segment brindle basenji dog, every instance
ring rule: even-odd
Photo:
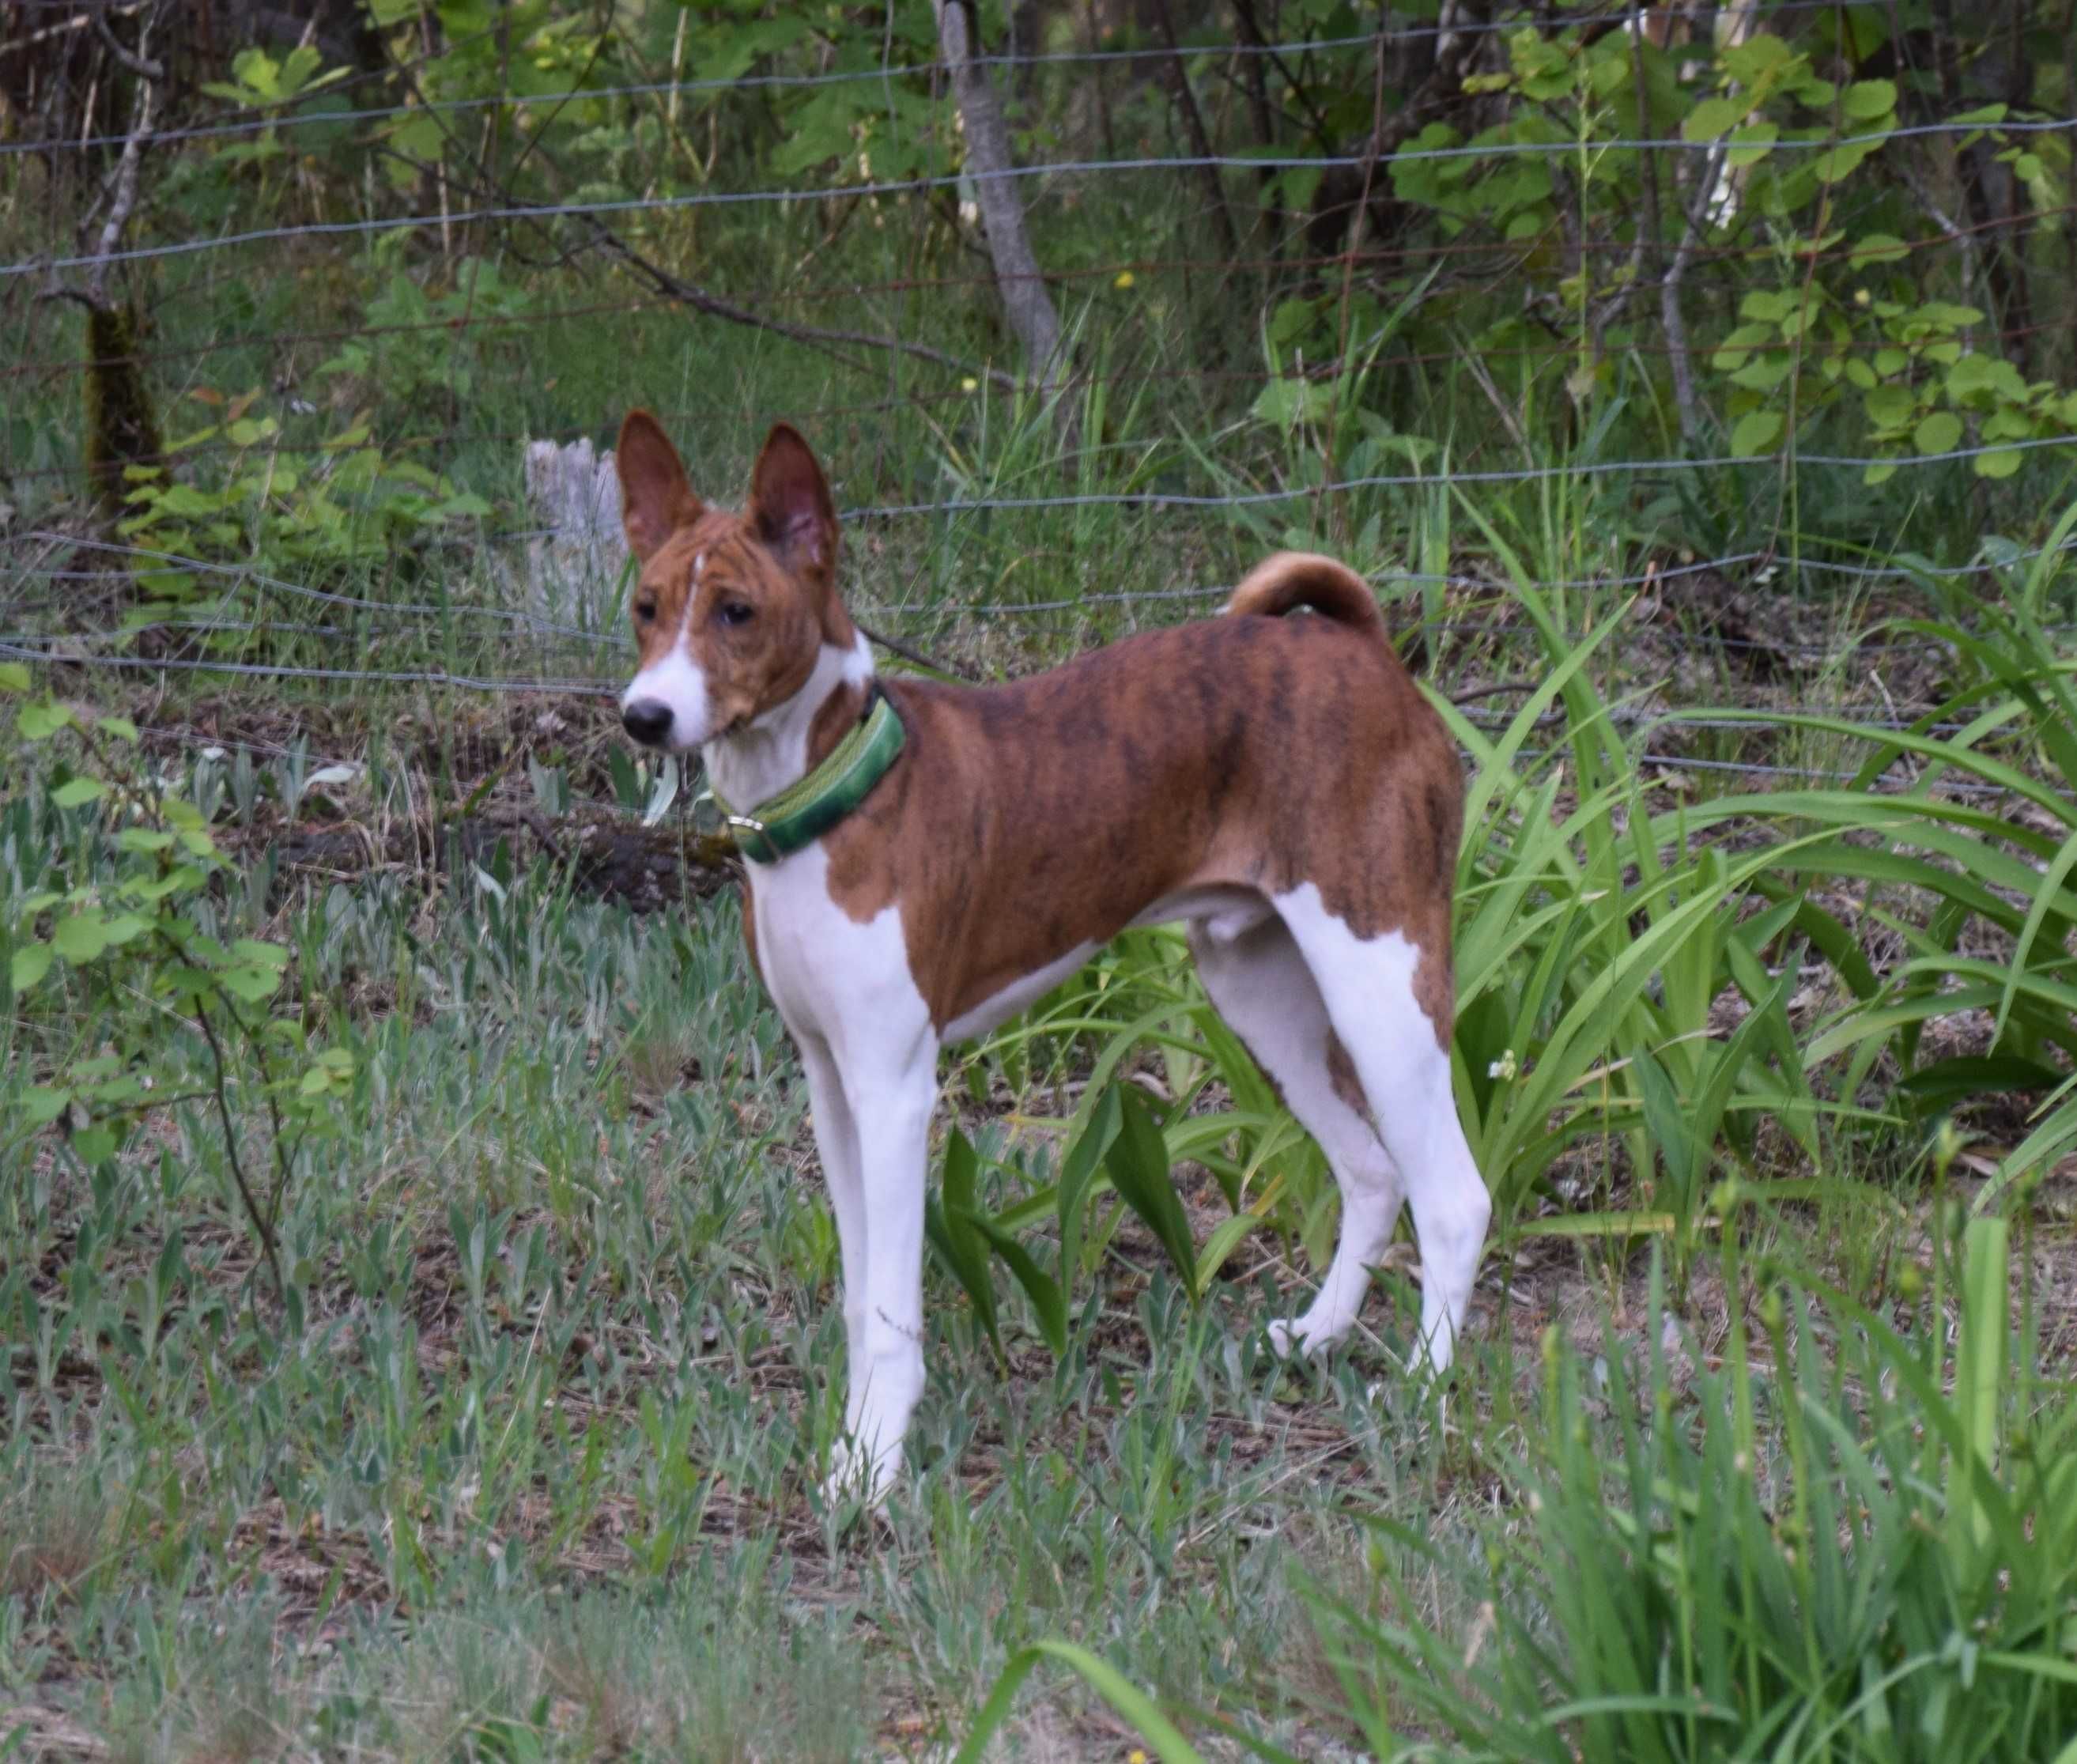
[[[882,1498],[901,1467],[905,1433],[923,1385],[922,1292],[927,1150],[942,1047],[985,1034],[1040,997],[1126,927],[1182,921],[1207,993],[1322,1148],[1340,1189],[1340,1239],[1316,1299],[1295,1321],[1272,1325],[1279,1351],[1317,1353],[1348,1331],[1407,1198],[1421,1254],[1421,1350],[1436,1371],[1449,1364],[1485,1237],[1490,1202],[1453,1105],[1451,913],[1463,786],[1454,743],[1393,650],[1376,600],[1360,576],[1322,555],[1274,555],[1244,580],[1220,617],[1135,635],[1034,676],[984,689],[876,675],[869,648],[837,593],[839,526],[822,470],[794,429],[770,431],[740,514],[705,502],[658,422],[640,410],[626,418],[616,455],[626,535],[640,567],[632,609],[641,662],[621,704],[627,732],[650,747],[701,755],[739,832],[748,876],[743,917],[751,959],[799,1051],[840,1243],[851,1386],[833,1482]]]

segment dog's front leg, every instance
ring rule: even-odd
[[[837,1064],[827,1042],[815,1035],[797,1034],[794,1038],[807,1083],[814,1130],[839,1244],[848,1367],[853,1378],[864,1362],[868,1234],[858,1135]]]
[[[832,1493],[850,1491],[862,1480],[867,1498],[876,1505],[885,1499],[901,1470],[905,1429],[923,1387],[922,1279],[929,1121],[936,1098],[936,1038],[926,1034],[896,1059],[880,1049],[860,1065],[843,1067],[843,1090],[858,1138],[864,1234],[863,1315],[853,1340],[846,1428],[849,1452],[840,1454],[831,1473]],[[847,1293],[847,1317],[854,1302]]]

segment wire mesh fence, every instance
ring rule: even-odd
[[[2071,235],[2071,119],[1972,103],[1932,78],[1843,79],[1792,129],[1767,121],[1750,73],[1690,77],[1636,4],[1579,19],[1463,13],[1341,36],[1225,37],[947,58],[888,40],[875,64],[808,67],[769,55],[723,74],[618,79],[568,66],[481,92],[427,89],[448,44],[291,94],[234,93],[237,109],[40,134],[19,104],[0,154],[19,218],[0,231],[0,308],[20,318],[0,378],[15,526],[0,534],[0,637],[7,654],[94,668],[493,692],[606,692],[626,654],[616,619],[624,558],[606,510],[566,521],[525,493],[522,454],[606,442],[620,403],[657,401],[676,425],[744,432],[706,451],[733,458],[751,443],[748,405],[825,434],[845,526],[901,556],[857,565],[854,595],[876,628],[926,638],[960,623],[1013,629],[1186,615],[1223,597],[1204,564],[1258,543],[1265,522],[1334,530],[1353,505],[1490,493],[1689,499],[1713,481],[1750,502],[1896,479],[1937,501],[1959,475],[2067,490],[2077,414],[2054,381],[2071,339],[2066,291],[2018,299],[1998,278]],[[410,529],[411,572],[370,543],[306,558],[260,543],[252,508],[84,518],[75,502],[99,385],[119,373],[172,407],[219,415],[249,387],[252,412],[141,451],[135,482],[214,486],[256,468],[327,486],[364,447],[483,492],[477,510]],[[2000,583],[2053,555],[2038,544],[1896,558],[1809,524],[1677,544],[1663,515],[1608,547],[1604,568],[1546,581],[1555,593],[1646,593],[1782,572],[1859,593]],[[903,588],[1004,519],[1026,553],[1072,550],[1079,530],[1044,523],[1113,514],[1134,521],[1135,551],[1177,535],[1171,571],[996,593]],[[777,397],[681,372],[669,401],[590,368],[590,403],[481,391],[490,379],[552,381],[572,337],[652,324],[688,352],[786,359]],[[1274,69],[1295,110],[1306,66],[1354,69],[1343,84],[1364,95],[1376,94],[1348,151],[1222,148],[1204,127],[1193,82],[1244,106]],[[685,116],[876,92],[891,122],[772,179],[755,156],[687,150]],[[975,71],[1014,102],[1045,81],[1093,95],[1109,148],[1155,147],[1146,118],[1168,119],[1168,150],[1083,152],[1095,127],[1031,127],[1012,164],[982,164],[964,135],[956,79]],[[1417,435],[1338,455],[1320,438],[1426,374],[1478,379],[1498,416],[1481,435]],[[1523,633],[1492,572],[1384,566],[1363,560],[1426,636],[1498,640]],[[1383,69],[1404,54],[1486,82],[1520,114],[1478,131],[1388,112]],[[1537,55],[1554,44],[1584,68],[1604,41],[1605,69],[1637,69],[1635,102],[1611,87],[1591,129],[1530,130]],[[1064,368],[1042,396],[996,311],[1021,275],[1072,308]],[[1810,635],[1713,632],[1714,647],[1834,663],[1925,652],[1910,637]],[[593,135],[675,144],[610,188],[554,161],[572,114]],[[131,619],[85,629],[67,607],[127,573],[146,594],[184,578],[138,651]],[[1591,432],[1595,399],[1672,397],[1682,406],[1649,452]],[[1520,285],[1525,317],[1512,327],[1421,320],[1435,293]],[[1034,223],[1037,272],[1007,267],[976,213],[992,185],[1009,186]],[[2010,173],[2011,201],[1980,214],[1933,180],[1988,139]],[[323,387],[377,388],[414,350],[405,408],[372,439]],[[73,339],[78,282],[114,274],[143,325]],[[1188,397],[1159,443],[1107,438],[1101,410]],[[1744,44],[1838,13],[1826,0],[1782,0],[1754,14]],[[1525,437],[1529,387],[1570,392],[1569,439]],[[140,159],[159,168],[161,198],[97,231]],[[344,264],[361,293],[341,318],[293,291]],[[991,424],[1044,436],[1034,460],[977,465]],[[89,225],[24,217],[73,177],[85,181]],[[1798,403],[1822,379],[1868,403],[1859,427]],[[1695,85],[1676,125],[1647,97],[1646,53],[1667,81]],[[581,576],[565,602],[511,589],[546,567]],[[1926,390],[1964,359],[1985,364],[1980,397]],[[477,632],[466,664],[432,661],[430,633]],[[1709,422],[1688,422],[1696,364],[1717,376]],[[1358,181],[1324,231],[1318,192],[1340,173]],[[373,300],[417,257],[416,296]],[[273,205],[193,198],[206,180]],[[1879,153],[1893,172],[1864,189],[1852,168]],[[10,26],[30,44],[40,10],[18,5]],[[1149,341],[1194,314],[1182,351]],[[915,444],[890,468],[885,436],[900,426]],[[1229,439],[1250,424],[1246,462],[1226,469]],[[1901,190],[1917,224],[1889,231]],[[1465,200],[1513,179],[1516,197]],[[1380,201],[1422,222],[1387,225]]]

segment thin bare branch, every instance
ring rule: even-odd
[[[116,43],[105,19],[96,14],[100,31],[127,66],[139,76],[131,124],[115,172],[109,214],[102,225],[95,261],[88,273],[87,293],[89,304],[96,309],[105,309],[110,256],[117,248],[135,202],[143,145],[150,131],[152,112],[162,69],[144,54],[153,19],[148,10],[139,17],[138,52],[133,56]]]

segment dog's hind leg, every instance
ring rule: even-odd
[[[1348,1050],[1383,1142],[1406,1187],[1421,1259],[1422,1294],[1421,1340],[1434,1372],[1447,1368],[1467,1308],[1490,1219],[1491,1200],[1462,1130],[1454,1098],[1449,1051],[1416,989],[1423,951],[1400,931],[1363,938],[1324,906],[1317,888],[1309,883],[1274,901],[1316,981],[1334,1028]]]
[[[1401,1201],[1400,1178],[1367,1113],[1356,1072],[1334,1034],[1325,1002],[1290,930],[1273,916],[1234,937],[1221,936],[1214,926],[1200,921],[1190,926],[1190,944],[1207,992],[1222,1015],[1277,1087],[1291,1112],[1318,1142],[1336,1178],[1342,1203],[1341,1229],[1330,1265],[1313,1303],[1297,1321],[1272,1325],[1272,1338],[1280,1353],[1322,1351],[1347,1333],[1359,1314],[1373,1267],[1390,1242]]]

